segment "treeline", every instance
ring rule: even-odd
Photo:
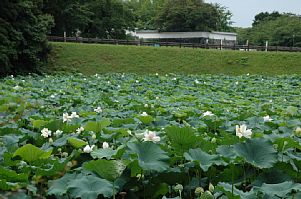
[[[209,31],[214,30],[223,31],[227,31],[231,30],[231,13],[225,8],[217,4],[208,4],[201,0],[43,0],[0,0],[0,75],[32,71],[38,72],[41,65],[47,58],[48,53],[50,49],[47,43],[46,35],[63,35],[65,31],[68,36],[75,36],[105,38],[123,39],[126,38],[126,30],[143,29],[157,29],[163,31]]]
[[[287,13],[271,12],[273,13],[263,12],[255,16],[255,18],[251,28],[237,28],[236,30],[238,34],[238,41],[240,44],[244,44],[248,42],[253,45],[265,45],[266,41],[268,41],[269,45],[276,46],[301,47],[301,16],[293,14]]]
[[[118,0],[45,0],[43,10],[46,13],[50,14],[54,17],[55,25],[51,31],[51,35],[62,35],[65,31],[69,37],[79,35],[85,37],[112,38],[117,39],[123,39],[126,37],[125,30],[144,29],[156,29],[162,31],[209,31],[213,30],[222,31],[227,31],[231,30],[231,14],[226,8],[216,4],[209,4],[199,0],[130,0],[126,1]]]

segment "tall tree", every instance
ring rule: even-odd
[[[199,0],[166,0],[165,4],[158,14],[157,21],[157,28],[163,31],[207,31],[216,30],[217,28],[218,19],[219,15],[217,9],[213,5],[205,3]]]
[[[255,26],[261,22],[265,20],[274,20],[279,17],[283,15],[279,13],[280,12],[275,11],[271,13],[267,12],[262,12],[256,15],[254,20],[252,26]]]
[[[79,31],[83,30],[91,20],[91,16],[94,14],[90,11],[89,4],[87,4],[91,1],[80,0],[45,0],[43,8],[43,11],[53,16],[54,17],[55,25],[52,29],[51,32],[52,35],[63,35],[64,32],[66,32],[68,36],[74,36]]]
[[[49,49],[46,36],[53,22],[52,17],[48,15],[43,14],[41,10],[42,6],[42,0],[2,0],[0,4],[0,70],[0,75],[25,71],[37,71],[42,62],[46,59]]]
[[[90,10],[93,14],[90,19],[90,21],[87,25],[83,30],[83,36],[90,37],[108,38],[123,39],[126,37],[125,30],[128,29],[133,29],[135,20],[134,16],[133,11],[128,3],[120,0],[95,0],[90,2],[89,7]]]

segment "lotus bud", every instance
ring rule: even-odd
[[[96,140],[94,139],[96,139],[96,134],[92,134],[92,139]]]
[[[49,143],[52,144],[54,143],[52,142],[54,142],[52,138],[49,138]]]
[[[284,141],[283,146],[289,145],[288,144],[288,142],[286,141]]]
[[[213,193],[215,188],[210,182],[209,186],[209,190],[212,194]]]
[[[202,194],[203,192],[204,194],[204,189],[201,187],[197,187],[195,190],[195,194],[198,195]]]
[[[211,143],[214,143],[212,144],[216,143],[217,139],[216,141],[216,138],[212,138]]]
[[[67,157],[68,155],[68,153],[66,152],[64,152],[63,151],[62,156]]]
[[[294,132],[294,135],[297,137],[301,137],[301,128],[299,127],[298,126]]]
[[[182,192],[183,190],[183,185],[179,184],[177,184],[174,188],[175,191],[179,191]]]
[[[208,191],[204,192],[201,196],[200,199],[214,199],[214,197],[210,191]]]

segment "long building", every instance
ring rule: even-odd
[[[212,43],[219,43],[223,42],[225,44],[232,44],[236,43],[237,39],[237,35],[236,33],[226,32],[215,32],[217,31],[209,32],[161,32],[154,30],[138,30],[134,32],[130,32],[128,31],[127,33],[138,39],[149,40],[171,41],[175,41],[180,42],[178,41],[186,42],[203,43],[207,42]]]

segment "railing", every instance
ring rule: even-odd
[[[214,49],[225,50],[229,50],[252,51],[278,51],[297,52],[301,52],[301,48],[299,47],[294,47],[272,46],[258,46],[252,45],[220,44],[208,44],[194,43],[172,42],[155,42],[151,41],[133,40],[127,40],[105,39],[92,38],[72,37],[66,37],[52,36],[48,36],[48,40],[54,42],[66,42],[89,43],[101,44],[124,45],[146,46],[165,47],[169,47],[192,48]]]

